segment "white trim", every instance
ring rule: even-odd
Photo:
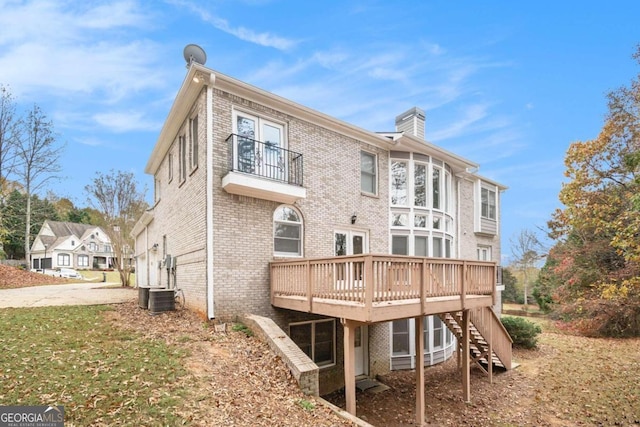
[[[206,206],[205,210],[206,214],[206,235],[207,243],[206,247],[207,271],[207,315],[209,319],[215,318],[214,303],[214,236],[213,205],[214,182],[213,153],[213,115],[212,111],[213,99],[213,90],[212,86],[215,80],[215,74],[210,74],[210,83],[207,87],[206,94],[206,104],[205,108],[206,114],[206,156]]]

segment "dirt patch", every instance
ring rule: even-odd
[[[425,381],[427,426],[576,426],[597,425],[640,426],[640,387],[636,373],[640,371],[640,340],[605,340],[542,332],[538,350],[514,350],[514,360],[521,365],[518,369],[494,374],[493,383],[476,367],[471,370],[471,403],[463,403],[461,381],[455,358],[426,370]],[[190,375],[182,380],[189,392],[180,407],[180,414],[197,426],[224,425],[247,426],[336,426],[351,425],[311,398],[302,394],[282,361],[271,352],[267,345],[241,332],[215,333],[212,325],[186,310],[153,316],[131,303],[116,305],[111,319],[114,323],[137,331],[147,338],[161,340],[185,349],[190,353],[183,359]],[[390,389],[377,393],[357,391],[357,415],[375,426],[413,426],[415,421],[415,373],[411,371],[396,371],[379,378]],[[344,393],[340,392],[324,397],[344,409]],[[315,405],[313,410],[303,409],[307,401]]]
[[[425,374],[426,420],[429,426],[524,426],[640,426],[640,389],[635,372],[640,372],[640,339],[626,340],[604,340],[545,332],[541,335],[540,344],[537,350],[514,350],[514,360],[521,365],[515,370],[495,374],[491,385],[487,376],[476,367],[471,370],[471,404],[463,403],[461,379],[455,358],[444,363],[427,369]],[[376,394],[366,391],[357,393],[357,415],[376,426],[413,426],[415,418],[415,373],[411,371],[395,371],[378,379],[391,389]],[[343,391],[324,397],[344,409]]]
[[[301,393],[295,381],[282,361],[272,353],[266,344],[241,332],[214,332],[213,325],[200,319],[196,314],[187,310],[181,310],[153,316],[133,303],[113,305],[115,310],[107,319],[122,327],[134,330],[149,339],[162,341],[185,349],[188,354],[184,359],[184,365],[190,374],[181,380],[188,392],[179,409],[179,414],[196,426],[352,426],[353,424],[335,415],[329,408],[313,398]]]
[[[26,287],[46,285],[65,284],[77,282],[76,280],[55,277],[40,273],[38,273],[22,270],[18,268],[0,264],[0,289],[5,289]]]

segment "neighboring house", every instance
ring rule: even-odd
[[[424,140],[425,113],[416,107],[397,117],[394,132],[374,133],[303,106],[193,62],[178,93],[144,171],[155,177],[155,202],[134,227],[137,284],[182,288],[186,304],[210,319],[231,320],[248,313],[271,317],[320,368],[320,394],[347,386],[347,409],[354,414],[354,377],[364,375],[371,377],[396,369],[417,368],[445,360],[456,351],[458,338],[497,321],[488,306],[500,307],[500,287],[497,280],[500,255],[500,194],[506,187],[476,174],[479,165]],[[502,361],[510,369],[511,343]],[[479,310],[471,321],[469,308]]]
[[[114,256],[110,240],[106,233],[99,226],[67,222],[61,222],[45,220],[38,234],[35,238],[31,250],[31,267],[35,269],[52,269],[65,267],[82,270],[95,269],[104,269],[113,267]]]

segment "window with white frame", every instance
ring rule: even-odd
[[[78,255],[78,257],[77,261],[78,267],[89,267],[89,256],[87,255]]]
[[[189,119],[189,162],[191,171],[192,170],[198,167],[198,115],[196,115]]]
[[[451,167],[442,161],[422,154],[400,152],[391,152],[389,186],[391,208],[389,218],[391,233],[390,251],[394,254],[403,254],[419,256],[444,257],[455,257],[454,234],[454,204]]]
[[[234,111],[234,133],[238,135],[235,144],[234,169],[247,173],[254,174],[277,180],[285,180],[287,175],[287,155],[283,149],[286,149],[285,130],[284,125],[265,118],[256,116],[240,111]]]
[[[477,250],[477,259],[481,261],[490,261],[492,258],[491,252],[491,248],[490,246],[478,245]]]
[[[409,326],[409,319],[402,319],[393,321],[392,333],[392,355],[395,356],[408,355],[410,352],[410,342],[411,340]]]
[[[441,177],[442,169],[435,167],[433,167],[432,180],[432,207],[435,209],[442,209],[441,196],[442,192],[441,185]]]
[[[395,206],[406,206],[408,203],[408,188],[407,173],[408,165],[406,161],[392,161],[391,166],[391,204]]]
[[[372,194],[377,194],[377,155],[363,151],[361,151],[361,191],[365,193]]]
[[[485,188],[481,188],[481,216],[488,219],[495,220],[496,218],[496,192],[492,190]]]
[[[161,196],[161,180],[156,177],[154,180],[154,201],[157,202],[160,200]]]
[[[97,244],[94,242],[90,242],[88,246],[89,247],[89,251],[94,252],[98,251],[97,250]]]
[[[71,265],[70,260],[70,255],[68,254],[64,254],[60,253],[62,254],[58,254],[57,261],[58,266],[69,266]]]
[[[273,218],[274,224],[274,256],[302,256],[303,228],[303,224],[301,216],[296,209],[290,206],[282,205],[275,210]]]
[[[186,139],[184,135],[178,136],[178,158],[179,178],[180,184],[186,180],[187,162],[187,154]]]
[[[289,336],[303,352],[313,360],[320,368],[335,365],[336,351],[335,319],[325,319],[306,322],[292,323],[289,326]]]
[[[169,153],[168,160],[168,182],[171,182],[173,179],[173,153]]]
[[[427,165],[419,163],[415,163],[414,168],[414,206],[419,207],[427,207],[427,181],[426,177],[427,171]]]

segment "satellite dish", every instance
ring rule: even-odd
[[[206,61],[206,54],[204,50],[199,46],[195,44],[189,44],[184,48],[183,55],[187,63],[187,68],[194,62],[204,65]]]

